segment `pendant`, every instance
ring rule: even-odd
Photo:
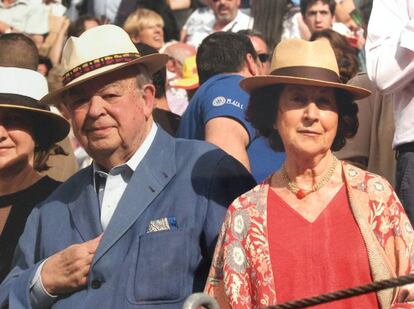
[[[300,189],[296,192],[296,197],[299,199],[303,199],[307,194],[304,190]]]

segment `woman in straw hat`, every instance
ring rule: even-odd
[[[222,308],[256,308],[320,294],[407,274],[413,270],[414,232],[391,186],[382,178],[338,160],[332,153],[344,146],[346,138],[352,137],[357,131],[357,108],[353,100],[368,96],[369,92],[364,89],[340,83],[336,60],[332,49],[327,41],[308,42],[299,40],[284,40],[276,47],[271,64],[271,75],[251,77],[243,80],[240,85],[251,94],[247,115],[249,119],[259,132],[266,137],[274,150],[286,152],[286,160],[282,168],[269,177],[266,181],[238,198],[229,208],[217,245],[206,288],[207,292],[218,300]],[[409,287],[385,290],[376,294],[372,293],[328,304],[328,308],[387,308],[412,299]]]
[[[44,200],[60,183],[46,176],[42,176],[40,172],[48,168],[45,163],[55,143],[63,139],[69,133],[69,123],[62,117],[50,112],[48,108],[37,101],[47,93],[47,83],[44,77],[39,73],[31,70],[7,67],[0,67],[0,283],[10,270],[13,253],[19,238],[23,231],[27,217],[35,205]]]

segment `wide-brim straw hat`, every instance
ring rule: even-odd
[[[0,67],[0,109],[14,110],[29,115],[35,130],[38,134],[41,140],[43,145],[50,146],[63,139],[68,135],[70,129],[70,125],[66,119],[61,116],[50,111],[48,106],[39,102],[42,97],[48,93],[48,87],[47,82],[44,76],[37,72],[32,70],[12,67]]]
[[[260,75],[243,79],[240,83],[241,87],[249,93],[251,93],[260,88],[273,85],[282,84],[293,84],[336,88],[346,91],[352,95],[354,99],[361,99],[368,96],[372,93],[367,89],[342,83],[340,80],[338,67],[334,52],[329,42],[324,40],[319,40],[310,42],[298,39],[287,39],[281,41],[275,48],[272,58],[269,75]]]
[[[66,43],[62,52],[63,78],[63,87],[45,96],[41,101],[48,104],[56,104],[60,102],[63,93],[73,87],[102,75],[132,67],[134,65],[141,64],[145,66],[150,74],[159,70],[165,65],[168,60],[168,55],[164,54],[153,54],[141,56],[139,52],[131,40],[128,34],[121,28],[114,25],[107,24],[91,28],[78,37],[70,37]]]

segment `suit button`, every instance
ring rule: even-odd
[[[96,279],[91,282],[91,287],[94,289],[99,289],[101,286],[101,281],[98,279]]]

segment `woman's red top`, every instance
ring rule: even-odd
[[[309,222],[278,196],[273,190],[269,189],[268,200],[268,227],[271,264],[273,270],[278,303],[300,299],[365,284],[372,282],[367,253],[362,236],[351,211],[345,186],[343,186],[313,223]],[[378,301],[375,293],[371,293],[318,306],[318,308],[378,308]]]

